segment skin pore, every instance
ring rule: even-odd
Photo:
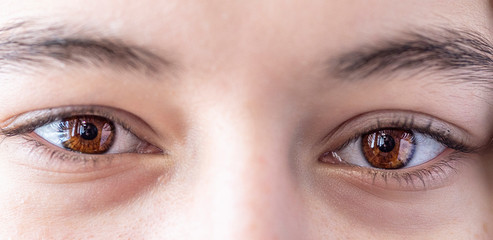
[[[0,9],[7,9],[0,17],[0,182],[0,237],[18,239],[488,239],[491,210],[489,186],[481,153],[492,138],[492,59],[490,6],[487,1],[321,1],[159,1],[155,0],[133,1],[27,1],[0,1]],[[359,164],[358,137],[380,129],[406,129],[421,134],[428,144],[418,145],[413,156],[431,156],[422,163],[395,170],[382,170]],[[109,119],[116,127],[115,146],[106,154],[82,154],[55,146],[39,128],[67,118],[91,116]],[[434,155],[422,153],[430,146],[444,146],[444,150]]]

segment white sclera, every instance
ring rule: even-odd
[[[429,136],[419,133],[413,133],[415,138],[415,151],[412,158],[404,168],[416,166],[427,162],[434,159],[436,157],[446,149],[446,146]],[[374,168],[368,162],[365,157],[363,153],[362,144],[362,136],[355,141],[351,143],[343,149],[336,152],[336,155],[344,161],[350,164],[356,165],[364,167]]]
[[[114,138],[113,143],[109,150],[105,153],[108,154],[127,153],[136,152],[138,147],[144,143],[143,141],[138,138],[133,134],[117,124],[114,124],[115,128]],[[38,136],[57,147],[64,149],[63,142],[67,140],[68,136],[65,131],[61,131],[60,126],[61,121],[57,121],[50,123],[36,129],[34,131]]]

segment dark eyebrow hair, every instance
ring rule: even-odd
[[[493,48],[488,39],[478,32],[470,30],[441,28],[422,29],[404,33],[393,39],[362,47],[331,60],[330,65],[335,76],[342,79],[351,80],[361,79],[376,75],[386,75],[405,70],[413,70],[431,72],[441,72],[456,80],[464,80],[483,85],[487,83],[488,88],[492,88],[493,64]],[[96,34],[91,34],[81,29],[70,29],[66,26],[43,25],[32,21],[15,21],[0,29],[0,72],[11,70],[27,71],[24,66],[37,66],[45,64],[62,63],[85,65],[96,67],[107,66],[112,66],[120,69],[141,71],[147,73],[156,73],[165,66],[172,65],[170,61],[144,48],[127,44],[117,38],[109,37],[100,37]]]
[[[396,39],[384,41],[372,46],[364,46],[338,57],[331,63],[332,71],[338,78],[350,80],[362,79],[377,75],[382,76],[405,70],[405,71],[416,70],[416,72],[430,72],[441,73],[456,80],[466,80],[473,83],[490,86],[493,82],[493,46],[481,33],[470,30],[444,29],[435,29],[421,30],[405,33]]]
[[[75,30],[72,32],[67,27],[57,26],[45,26],[31,22],[23,21],[12,23],[6,27],[0,28],[0,72],[14,69],[25,71],[25,65],[36,67],[45,64],[52,65],[57,62],[65,64],[76,64],[94,67],[106,66],[110,66],[127,71],[131,70],[136,71],[141,71],[147,73],[157,73],[163,66],[170,65],[169,61],[141,47],[129,45],[118,39],[110,37],[99,37],[95,34],[91,34],[83,30]]]

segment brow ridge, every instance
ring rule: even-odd
[[[154,53],[148,49],[128,44],[121,40],[114,37],[103,37],[92,34],[85,34],[80,30],[75,33],[68,33],[67,26],[44,26],[27,22],[17,22],[0,29],[0,70],[18,68],[24,69],[25,65],[36,67],[49,65],[52,66],[54,62],[66,64],[75,64],[96,67],[104,67],[109,66],[128,71],[139,71],[147,73],[158,73],[162,68],[171,66],[170,61]]]
[[[492,84],[491,75],[493,71],[493,47],[489,40],[480,33],[468,30],[446,29],[441,28],[430,30],[421,30],[406,33],[395,39],[382,41],[375,45],[361,47],[337,57],[331,63],[333,67],[331,71],[339,78],[346,80],[366,79],[375,76],[381,76],[398,72],[415,70],[420,71],[443,73],[456,80],[460,78],[478,83],[485,83]]]

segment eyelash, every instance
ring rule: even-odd
[[[43,110],[41,117],[37,116],[29,119],[27,123],[22,122],[11,128],[0,128],[0,137],[13,137],[18,136],[25,142],[19,143],[27,148],[26,152],[32,156],[27,159],[35,159],[39,160],[33,164],[42,168],[48,167],[58,169],[67,169],[67,171],[78,171],[82,168],[90,171],[95,170],[98,166],[102,165],[106,166],[115,158],[117,154],[104,154],[94,155],[79,153],[51,146],[51,144],[33,136],[34,130],[52,122],[59,121],[65,118],[84,115],[94,115],[106,118],[122,127],[124,131],[134,133],[129,125],[114,115],[108,111],[103,108],[95,107],[90,107],[70,107],[59,110],[48,111]],[[0,138],[0,145],[4,139]],[[50,112],[45,114],[44,112]],[[164,151],[162,154],[166,154]],[[42,159],[44,161],[38,161]]]
[[[445,156],[438,155],[439,160],[434,159],[432,165],[425,163],[426,167],[420,165],[413,167],[408,170],[382,170],[350,165],[353,169],[359,169],[361,178],[370,179],[372,184],[375,184],[378,178],[382,179],[387,185],[390,178],[398,181],[401,188],[404,181],[408,186],[411,185],[414,190],[419,189],[415,183],[417,179],[424,190],[430,181],[447,177],[446,170],[451,170],[457,173],[459,168],[453,167],[458,163],[466,162],[466,153],[476,153],[480,148],[467,146],[461,141],[448,137],[450,130],[445,130],[441,133],[433,130],[431,122],[424,127],[416,125],[410,117],[396,118],[384,127],[378,119],[374,123],[367,126],[354,134],[340,146],[335,149],[330,151],[326,151],[319,157],[319,161],[323,162],[323,158],[328,156],[328,154],[342,149],[355,141],[363,135],[376,130],[384,128],[393,128],[414,131],[430,136],[450,149],[456,150]],[[82,164],[85,168],[89,162],[94,166],[102,162],[110,162],[114,156],[110,155],[101,155],[95,156],[75,153],[68,151],[54,148],[40,142],[30,135],[35,129],[51,122],[78,115],[96,115],[107,118],[122,126],[127,131],[132,132],[130,126],[119,119],[101,109],[95,108],[87,108],[83,111],[75,111],[68,109],[58,114],[52,114],[12,129],[0,129],[0,134],[6,136],[21,136],[30,147],[30,154],[37,152],[49,161],[47,164],[64,164]]]
[[[72,111],[68,109],[58,114],[53,114],[45,116],[30,122],[26,124],[22,124],[21,126],[10,129],[4,129],[0,128],[0,134],[8,137],[13,136],[21,135],[33,132],[37,128],[41,127],[47,124],[55,121],[59,121],[65,118],[84,115],[93,115],[101,117],[106,118],[117,124],[121,125],[124,130],[131,132],[133,132],[131,126],[117,118],[103,110],[93,107],[95,108],[88,108],[82,111]]]
[[[443,180],[451,175],[446,171],[449,170],[456,174],[459,172],[458,164],[467,163],[467,154],[474,154],[480,151],[481,147],[476,147],[468,146],[462,141],[451,138],[445,135],[450,135],[450,130],[446,130],[442,133],[432,130],[431,120],[425,127],[419,126],[414,124],[413,118],[406,117],[395,119],[385,126],[377,119],[375,123],[368,126],[358,131],[341,145],[333,150],[325,151],[319,158],[319,162],[324,162],[324,158],[329,157],[333,157],[333,153],[338,151],[357,141],[361,136],[380,129],[398,129],[416,132],[429,136],[453,151],[445,150],[444,153],[449,151],[445,157],[442,152],[435,158],[426,163],[406,169],[390,170],[386,170],[359,166],[347,163],[343,163],[360,173],[359,177],[366,182],[370,182],[373,185],[378,185],[376,181],[383,180],[386,188],[393,183],[388,180],[393,179],[397,182],[399,189],[410,190],[420,190],[429,189],[429,184],[438,179]],[[418,180],[420,184],[415,184]],[[406,186],[402,186],[403,182]]]
[[[367,173],[371,178],[371,183],[376,186],[377,177],[383,179],[386,185],[389,185],[389,179],[393,179],[397,181],[400,189],[405,189],[420,190],[429,189],[429,185],[430,181],[436,181],[437,179],[444,180],[444,178],[450,177],[446,171],[447,170],[452,170],[456,174],[460,171],[453,165],[465,162],[465,156],[461,156],[461,152],[450,152],[448,156],[437,160],[439,161],[429,166],[410,171],[399,172],[401,170],[387,170],[367,169]],[[402,186],[402,182],[406,184],[406,186]],[[415,183],[419,180],[419,185]],[[401,188],[403,187],[412,187],[410,188]]]
[[[47,156],[48,161],[47,164],[50,165],[56,165],[60,162],[69,162],[73,164],[82,164],[86,166],[88,163],[92,163],[94,167],[94,165],[98,163],[110,161],[113,159],[114,155],[99,155],[95,156],[87,154],[83,154],[72,152],[67,150],[57,149],[54,147],[50,147],[46,144],[40,143],[39,141],[28,135],[22,135],[23,140],[30,146],[29,154],[33,154],[37,152],[42,156]]]
[[[416,132],[429,136],[441,143],[447,147],[461,152],[468,153],[477,151],[480,148],[471,147],[466,145],[462,142],[447,137],[442,134],[435,131],[431,130],[431,122],[425,127],[414,125],[410,120],[411,118],[407,118],[399,119],[387,125],[390,126],[382,126],[381,123],[377,120],[376,124],[371,125],[361,130],[354,134],[339,147],[331,151],[337,151],[343,148],[357,140],[361,136],[380,129],[398,129]]]

